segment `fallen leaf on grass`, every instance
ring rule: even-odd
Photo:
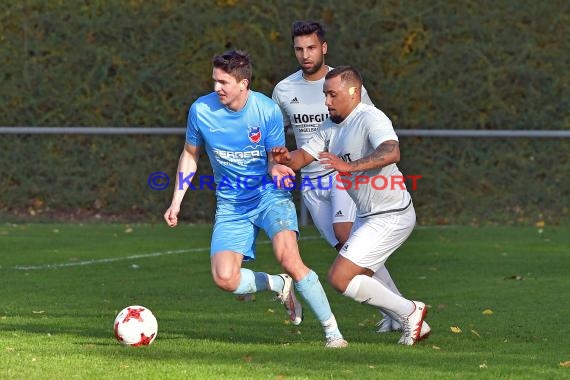
[[[376,321],[371,319],[366,319],[359,322],[358,321],[358,326],[363,327],[370,326],[374,326],[376,323]]]
[[[505,277],[505,279],[510,280],[515,280],[519,281],[520,280],[524,280],[524,277],[521,275],[520,275],[516,274],[518,275],[513,275]]]
[[[487,368],[487,367],[486,363],[483,363],[479,365],[479,368],[483,368],[481,369]]]
[[[470,330],[470,332],[480,338],[481,338],[480,334],[475,330]]]
[[[440,350],[442,348],[438,347],[440,346],[432,345],[432,349],[436,350]]]
[[[254,294],[249,293],[247,294],[241,294],[237,296],[236,295],[236,300],[246,302],[251,302],[256,301],[256,298]]]
[[[560,365],[561,367],[570,368],[570,361],[564,361],[566,362],[561,362]]]
[[[46,312],[42,310],[38,311],[34,311],[33,309],[32,313],[35,314],[42,314]]]
[[[249,355],[247,355],[242,358],[244,361],[249,363],[250,362],[253,360],[253,356]]]
[[[450,328],[451,332],[456,333],[454,334],[459,334],[463,331],[459,328],[461,327],[455,326],[451,326]]]
[[[492,315],[493,313],[494,312],[490,309],[486,309],[481,313],[484,315]]]

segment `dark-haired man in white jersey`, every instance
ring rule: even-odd
[[[279,106],[283,114],[285,126],[293,129],[297,147],[303,146],[312,136],[318,128],[329,116],[323,93],[324,76],[332,69],[324,63],[328,48],[323,25],[316,21],[309,20],[293,22],[291,34],[294,50],[300,69],[279,82],[274,89],[272,98]],[[337,172],[333,169],[325,169],[317,162],[313,162],[300,170],[303,177],[302,197],[316,227],[325,240],[338,251],[342,248],[349,236],[356,217],[356,206],[346,191],[337,188],[335,178]],[[378,332],[387,332],[401,329],[400,323],[383,314],[383,318],[378,324]],[[381,267],[374,275],[394,292],[400,294],[397,288],[385,267]],[[363,86],[361,92],[361,102],[374,105]]]
[[[411,346],[426,337],[430,330],[429,326],[424,320],[427,310],[423,302],[409,300],[396,293],[376,278],[375,273],[382,268],[389,257],[410,235],[415,225],[416,217],[411,197],[405,186],[402,174],[396,164],[400,158],[398,138],[388,117],[376,107],[361,103],[362,78],[356,69],[349,66],[340,66],[327,73],[324,86],[325,100],[330,116],[301,148],[290,153],[285,147],[272,148],[275,161],[297,170],[317,160],[325,169],[337,171],[337,186],[345,189],[357,205],[357,218],[350,236],[329,270],[328,280],[336,290],[360,303],[369,305],[384,312],[400,323],[403,333],[398,343]]]

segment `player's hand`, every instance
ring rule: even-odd
[[[275,147],[271,150],[273,158],[273,159],[275,163],[280,164],[287,165],[291,160],[291,156],[289,150],[285,147]]]
[[[180,206],[175,205],[171,205],[167,210],[164,215],[164,220],[165,218],[166,224],[170,227],[175,227],[177,224],[177,216],[180,210]]]
[[[276,164],[271,167],[270,174],[276,184],[278,188],[287,188],[291,189],[294,185],[295,173],[292,169],[284,165],[280,164]]]
[[[325,169],[334,169],[340,172],[350,172],[351,170],[350,165],[337,156],[329,152],[320,152],[319,155],[319,161]]]

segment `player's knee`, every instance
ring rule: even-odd
[[[213,278],[215,285],[219,288],[225,291],[232,292],[236,290],[239,284],[239,277],[234,276],[228,273],[224,274],[225,273],[214,273]]]

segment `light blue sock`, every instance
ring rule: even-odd
[[[241,268],[240,271],[241,278],[237,289],[233,293],[238,295],[245,294],[250,294],[269,289],[268,288],[267,279],[268,274],[261,272],[253,272],[251,269]]]
[[[268,284],[269,289],[275,292],[280,292],[282,291],[285,284],[284,280],[281,276],[277,275],[267,275],[269,278],[269,286]]]
[[[323,327],[324,328],[326,337],[342,337],[331,309],[326,295],[316,273],[311,270],[308,275],[298,282],[295,283],[295,289],[305,300]]]

